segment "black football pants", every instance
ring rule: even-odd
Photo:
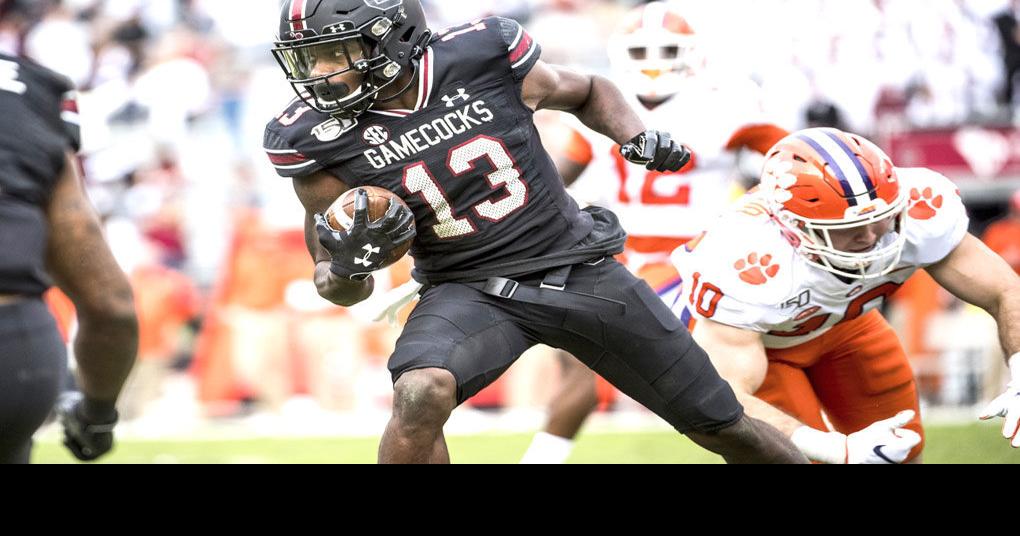
[[[447,283],[427,289],[408,321],[388,363],[394,382],[406,371],[428,368],[446,369],[456,378],[458,403],[462,403],[496,380],[526,350],[539,343],[569,352],[626,394],[663,418],[680,432],[712,432],[734,425],[744,413],[729,385],[717,373],[706,354],[654,291],[615,260],[607,259],[596,265],[581,264],[574,267],[565,289],[626,303],[626,313],[621,316],[598,310],[570,310],[553,306],[529,304],[492,296],[463,284]],[[532,277],[516,278],[523,285],[540,286],[543,273]]]
[[[67,364],[66,347],[58,331],[55,321],[44,303],[37,299],[27,299],[21,302],[0,307],[0,464],[27,464],[30,460],[32,436],[50,414],[65,379]]]

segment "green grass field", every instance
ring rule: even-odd
[[[374,463],[378,438],[315,438],[311,439],[271,439],[216,441],[123,441],[103,463],[192,463],[205,464],[234,463]],[[700,449],[684,438],[665,432],[644,433],[593,433],[582,436],[569,462],[575,463],[720,463],[719,458]],[[1020,463],[1020,450],[1011,449],[994,425],[975,425],[961,426],[933,426],[928,428],[928,440],[925,456],[926,463]],[[455,463],[517,463],[530,441],[529,434],[449,437],[452,458]],[[73,459],[59,444],[50,440],[37,444],[33,462],[38,463],[73,463]]]

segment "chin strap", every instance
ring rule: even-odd
[[[417,83],[420,66],[420,61],[426,52],[427,46],[433,35],[431,31],[427,30],[422,35],[412,50],[411,61],[413,68],[412,75],[407,84],[392,96],[382,99],[376,98],[374,103],[383,103],[392,101],[399,98]]]

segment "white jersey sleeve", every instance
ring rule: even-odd
[[[969,219],[958,189],[950,180],[941,174],[925,168],[897,169],[903,187],[907,189],[910,200],[904,227],[907,237],[903,258],[905,263],[921,267],[932,265],[945,259],[962,241],[968,231]]]
[[[672,259],[683,280],[683,292],[673,311],[683,318],[708,319],[730,326],[765,333],[784,320],[780,305],[796,286],[798,268],[795,251],[767,218],[740,213],[722,216],[709,231],[674,252]]]

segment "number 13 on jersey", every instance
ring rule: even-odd
[[[476,170],[479,160],[486,158],[492,170],[485,177],[493,189],[502,188],[505,195],[497,200],[487,200],[477,204],[466,214],[456,215],[448,197],[428,166],[423,161],[413,164],[404,169],[403,185],[409,193],[420,195],[431,208],[438,220],[433,229],[439,238],[444,240],[459,238],[473,234],[478,230],[473,217],[493,222],[499,222],[526,205],[528,198],[528,187],[522,179],[522,174],[503,141],[484,135],[480,135],[466,143],[454,148],[449,152],[446,165],[456,181]]]

